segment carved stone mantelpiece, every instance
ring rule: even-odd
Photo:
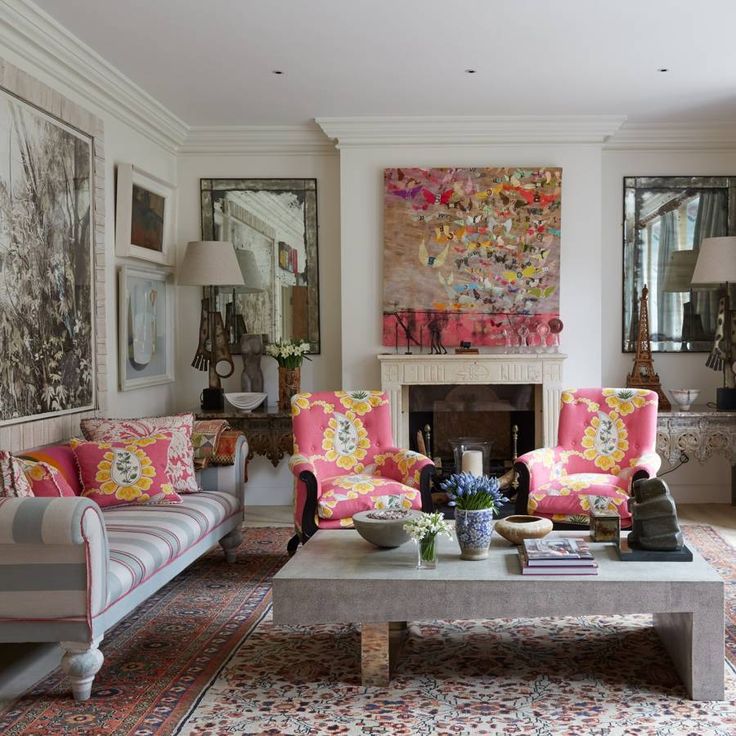
[[[398,446],[409,447],[409,389],[410,385],[503,384],[531,384],[537,387],[536,396],[542,400],[536,402],[537,424],[539,431],[539,444],[545,446],[552,446],[556,443],[557,423],[562,385],[562,365],[566,355],[558,353],[485,353],[467,355],[412,355],[386,354],[380,355],[382,388],[389,393],[392,410],[392,426],[394,438]]]

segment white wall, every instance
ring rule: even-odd
[[[337,153],[291,154],[182,155],[178,164],[179,199],[178,238],[180,260],[187,242],[201,239],[200,196],[200,178],[238,178],[261,177],[286,178],[316,178],[318,195],[320,310],[321,353],[302,365],[302,388],[309,391],[339,389],[341,378],[340,289],[340,194],[339,161]],[[190,365],[197,346],[202,292],[200,287],[177,287],[178,305],[177,377],[175,404],[178,410],[196,407],[202,390],[207,384],[207,374],[193,369]],[[275,470],[265,458],[256,456],[249,468],[249,481],[246,488],[246,501],[252,504],[291,504],[293,479],[284,461]],[[278,393],[277,365],[273,359],[264,356],[262,362],[269,405],[276,405]],[[223,382],[226,391],[239,391],[242,362],[239,356],[235,356],[236,367],[233,376]]]
[[[63,85],[50,78],[38,67],[27,59],[6,49],[1,49],[0,56],[85,108],[104,121],[105,173],[105,191],[106,293],[107,305],[106,316],[108,353],[107,357],[108,403],[106,413],[111,416],[130,416],[166,413],[171,409],[175,383],[171,384],[125,392],[118,391],[117,344],[117,267],[126,261],[115,258],[114,249],[115,180],[114,168],[117,163],[123,162],[132,163],[159,178],[176,183],[176,159],[174,155],[127,125],[113,117],[79,94],[73,87]]]
[[[605,385],[622,385],[633,363],[633,355],[621,353],[623,233],[623,180],[624,176],[691,175],[733,175],[736,170],[736,151],[678,151],[606,150],[603,156],[603,174],[602,261],[604,277],[602,282],[603,326],[600,349],[603,368],[602,378]],[[678,502],[730,503],[730,466],[724,458],[715,457],[702,466],[693,460],[667,477],[674,496]],[[715,389],[722,381],[722,375],[705,367],[706,354],[654,353],[654,365],[664,388],[697,388],[701,390],[699,402],[715,401]],[[662,472],[669,468],[665,463]]]
[[[380,373],[377,354],[391,350],[381,346],[383,221],[383,168],[402,166],[439,167],[454,166],[562,166],[561,315],[565,328],[561,336],[561,350],[569,355],[564,368],[564,382],[568,385],[598,385],[602,374],[601,355],[596,343],[601,330],[601,305],[600,288],[602,273],[600,241],[601,204],[601,147],[593,144],[517,144],[513,145],[446,145],[438,146],[410,145],[350,147],[341,150],[342,319],[342,381],[345,389],[380,387]]]

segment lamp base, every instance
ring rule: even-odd
[[[201,408],[204,410],[224,410],[224,389],[220,388],[205,388],[202,393],[201,400]]]
[[[736,388],[727,388],[717,388],[716,393],[716,402],[717,410],[722,411],[736,411]]]

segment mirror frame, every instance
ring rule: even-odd
[[[217,193],[228,191],[257,191],[294,192],[303,197],[304,203],[306,265],[308,310],[307,319],[310,354],[320,354],[320,339],[319,276],[318,243],[317,191],[317,178],[312,178],[201,178],[200,183],[202,240],[215,240],[214,200]],[[239,346],[230,352],[239,352]],[[273,336],[269,335],[269,339],[273,340]],[[221,289],[217,288],[218,296]]]
[[[627,295],[626,291],[627,269],[631,261],[636,243],[635,233],[631,230],[627,217],[627,191],[634,189],[635,195],[638,189],[655,190],[721,189],[727,191],[727,231],[724,235],[736,235],[736,176],[714,175],[704,175],[702,176],[632,176],[623,178],[622,227],[623,233],[621,329],[621,352],[631,354],[636,352],[635,340],[631,347],[627,347],[626,305]],[[710,340],[702,347],[690,349],[669,349],[656,346],[656,342],[666,342],[668,341],[650,341],[652,352],[676,354],[681,353],[689,354],[710,352],[712,345]],[[635,297],[638,304],[640,294]]]

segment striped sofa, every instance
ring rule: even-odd
[[[104,511],[88,498],[0,498],[0,642],[60,642],[63,651],[62,668],[70,680],[74,699],[85,700],[90,697],[93,680],[104,659],[99,647],[105,632],[219,541],[228,562],[234,562],[244,516],[244,465],[249,450],[244,437],[237,443],[234,466],[211,466],[197,473],[201,493],[183,495],[182,504],[116,507]]]

